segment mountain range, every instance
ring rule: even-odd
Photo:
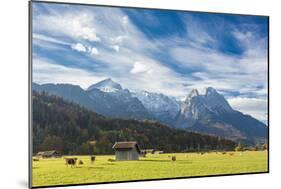
[[[87,155],[92,154],[101,155],[114,153],[112,146],[117,141],[137,141],[140,149],[151,149],[160,150],[169,153],[192,151],[216,150],[220,151],[229,150],[233,150],[237,144],[233,141],[221,138],[177,129],[169,127],[156,121],[113,118],[102,116],[75,103],[67,101],[60,97],[46,93],[38,93],[34,91],[32,95],[33,103],[33,153],[35,154],[39,151],[44,151],[52,149],[60,152],[66,155],[80,154]],[[93,146],[93,141],[95,145]]]
[[[127,89],[123,89],[121,85],[109,78],[89,86],[86,90],[77,85],[65,84],[44,84],[40,85],[35,83],[32,84],[32,90],[39,92],[45,92],[59,96],[67,100],[72,101],[86,108],[102,115],[116,118],[146,120],[156,120],[171,127],[211,135],[219,136],[236,141],[243,141],[252,144],[266,142],[268,129],[266,125],[249,115],[246,115],[232,108],[225,98],[212,87],[208,87],[203,94],[199,94],[198,90],[194,89],[188,94],[184,101],[178,101],[174,98],[160,93],[154,93],[146,91],[140,91],[132,92]]]

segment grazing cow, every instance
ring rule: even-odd
[[[172,161],[175,162],[176,160],[176,156],[172,156]]]
[[[93,164],[96,158],[96,156],[92,156],[90,157],[91,163],[92,164]]]
[[[229,153],[230,156],[233,156],[235,154],[233,153]]]
[[[78,164],[79,162],[79,165],[83,165],[84,164],[82,160],[79,160]]]
[[[76,166],[77,158],[65,158],[64,157],[66,166],[70,165],[71,167]]]
[[[39,158],[33,158],[33,161],[39,161]]]
[[[108,161],[110,162],[114,162],[116,160],[109,158]]]

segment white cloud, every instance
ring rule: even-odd
[[[120,47],[118,46],[120,45],[113,45],[112,48],[117,52],[119,52]]]
[[[199,44],[195,46],[183,45],[179,47],[170,48],[170,55],[175,59],[177,64],[184,69],[196,69],[201,71],[191,73],[191,75],[199,79],[188,82],[194,88],[211,86],[218,89],[223,90],[235,91],[239,92],[243,95],[247,93],[254,93],[261,96],[267,94],[267,59],[266,48],[264,44],[266,40],[260,40],[252,37],[252,34],[246,34],[238,38],[247,42],[237,41],[243,44],[244,52],[241,56],[235,56],[223,53],[211,48],[207,48]],[[258,86],[264,87],[260,90]]]
[[[128,22],[128,16],[123,16],[122,18],[122,22],[125,26]]]
[[[49,16],[43,15],[39,15],[34,18],[34,30],[36,31],[40,31],[42,30],[52,32],[56,31],[55,35],[59,35],[63,36],[65,35],[86,40],[93,42],[98,41],[101,39],[97,36],[95,27],[91,23],[93,22],[94,18],[92,14],[83,13],[81,14],[77,14],[73,13],[59,14],[47,15]]]
[[[99,53],[98,49],[94,47],[90,48],[90,53],[93,55],[98,55]]]
[[[236,97],[238,98],[234,98],[228,99],[228,101],[233,108],[242,112],[245,114],[248,114],[254,117],[259,120],[264,121],[266,121],[268,118],[267,106],[268,102],[267,99],[250,98],[246,98]]]
[[[80,52],[86,52],[87,50],[85,46],[80,43],[75,43],[77,44],[72,44],[71,47],[72,49],[77,51]]]
[[[40,83],[38,84],[51,83],[66,83],[71,84],[78,85],[85,89],[92,84],[106,78],[106,77],[101,74],[97,73],[93,73],[82,69],[74,68],[69,67],[57,64],[57,63],[47,59],[35,57],[33,60],[33,82]]]
[[[71,49],[75,50],[79,52],[87,53],[91,55],[98,55],[99,53],[98,49],[95,47],[90,46],[86,46],[80,43],[75,43],[77,44],[72,44],[71,47]]]
[[[59,40],[55,38],[48,36],[40,34],[34,33],[32,34],[33,40],[38,40],[48,42],[50,43],[54,43],[62,45],[70,45],[70,43],[65,42],[61,40]]]
[[[186,27],[187,34],[186,38],[188,38],[189,42],[193,42],[193,43],[202,45],[203,44],[210,44],[214,45],[216,41],[215,40],[202,26],[200,23],[196,22],[193,16],[189,15],[185,15],[183,18],[183,22],[185,23]]]
[[[153,70],[143,63],[139,62],[135,62],[132,69],[131,68],[130,73],[134,74],[147,73],[152,73],[153,71]]]
[[[129,37],[125,35],[119,35],[121,36],[112,37],[111,39],[112,43],[116,44],[120,44],[124,42],[124,40],[125,40]]]
[[[94,28],[88,27],[81,27],[81,30],[79,34],[79,31],[76,35],[83,38],[84,39],[91,41],[100,41],[100,38],[98,37],[97,36]]]

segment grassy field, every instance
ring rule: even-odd
[[[80,165],[75,168],[68,167],[66,166],[63,158],[40,159],[40,161],[33,161],[33,186],[59,185],[64,184],[71,184],[92,183],[118,181],[138,180],[147,179],[198,176],[208,175],[227,174],[260,172],[264,172],[268,170],[267,161],[267,151],[250,151],[248,152],[232,152],[232,156],[229,152],[225,154],[219,153],[207,153],[203,155],[195,153],[162,154],[158,155],[151,154],[144,158],[142,158],[138,161],[119,161],[111,162],[107,160],[110,158],[114,159],[114,156],[97,156],[95,162],[91,165],[89,156],[76,156],[84,162],[84,165]],[[176,162],[171,161],[171,155],[175,155],[177,158]]]

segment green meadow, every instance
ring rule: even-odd
[[[139,161],[109,161],[109,159],[114,159],[114,155],[96,156],[96,161],[91,165],[89,156],[74,156],[85,163],[82,165],[78,165],[75,167],[66,166],[63,158],[57,158],[41,159],[38,161],[33,161],[33,186],[59,185],[66,184],[72,184],[93,183],[117,181],[124,181],[149,179],[170,178],[211,175],[243,173],[264,172],[268,171],[267,158],[267,151],[248,151],[244,152],[228,152],[224,154],[220,152],[214,153],[216,152],[202,154],[198,153],[185,153],[163,154],[150,154],[145,157],[141,157]],[[176,156],[176,162],[171,161],[171,156]]]

